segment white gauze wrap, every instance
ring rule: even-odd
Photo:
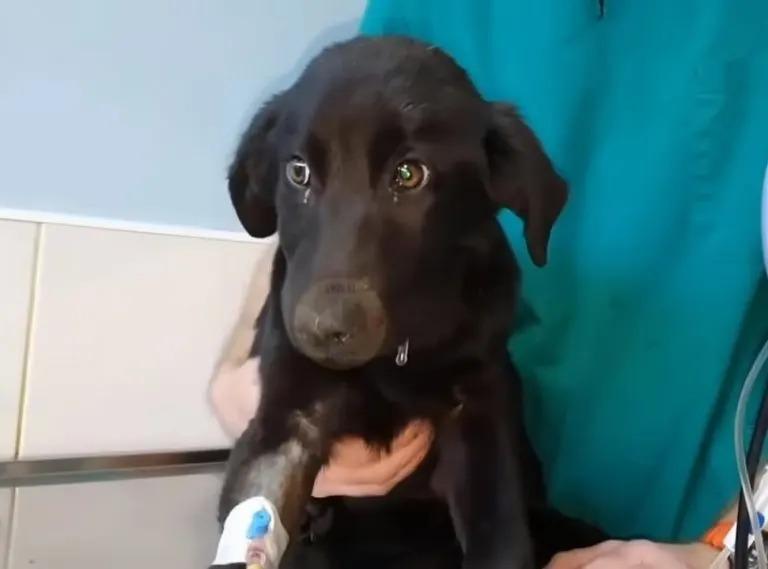
[[[268,499],[259,496],[251,498],[240,503],[230,512],[225,521],[213,565],[223,565],[235,563],[245,563],[249,543],[248,534],[248,529],[255,514],[263,509],[267,510],[271,517],[268,533],[262,538],[269,563],[272,567],[277,568],[288,544],[289,538],[288,534],[281,522],[275,507]]]

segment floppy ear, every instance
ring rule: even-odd
[[[511,105],[491,103],[491,126],[485,140],[490,170],[490,191],[492,199],[500,206],[511,209],[523,220],[527,248],[534,263],[538,266],[546,265],[550,232],[567,199],[567,185],[559,175],[536,137]]]
[[[275,206],[275,189],[278,179],[277,130],[281,112],[281,95],[266,103],[253,118],[249,126],[242,137],[233,162],[230,166],[228,176],[228,186],[231,200],[241,224],[252,237],[266,237],[273,234],[277,227],[277,216]]]

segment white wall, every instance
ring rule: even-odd
[[[0,11],[0,208],[30,209],[137,221],[225,229],[239,229],[227,199],[223,174],[247,116],[264,97],[286,85],[322,45],[355,34],[365,0],[7,0]]]

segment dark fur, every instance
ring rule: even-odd
[[[257,490],[247,476],[264,456],[277,454],[287,440],[299,441],[306,454],[306,471],[295,479],[281,513],[294,539],[282,567],[342,567],[496,568],[542,566],[555,551],[592,544],[605,537],[594,528],[562,516],[547,506],[539,464],[523,430],[520,381],[506,351],[519,287],[519,269],[494,216],[500,207],[510,208],[524,220],[528,250],[537,265],[545,265],[550,230],[565,203],[566,187],[534,136],[511,106],[484,101],[463,71],[444,53],[405,38],[356,39],[330,48],[313,61],[295,85],[265,105],[245,133],[230,172],[230,195],[244,227],[259,238],[279,230],[280,244],[274,263],[270,295],[261,316],[254,352],[260,354],[263,394],[261,409],[233,451],[221,503],[222,521],[234,505]],[[342,371],[319,366],[298,351],[291,329],[292,315],[302,293],[323,277],[364,276],[381,298],[387,320],[387,336],[376,357],[361,366]],[[410,419],[429,419],[438,431],[433,451],[417,472],[384,498],[308,500],[313,477],[328,455],[331,442],[349,434],[362,437],[372,446],[385,448]],[[387,187],[395,163],[414,155],[432,167],[431,186],[395,202]],[[311,202],[302,204],[302,193],[284,180],[285,163],[299,153],[311,164],[313,180]],[[410,338],[410,362],[403,368],[394,365],[396,346]]]

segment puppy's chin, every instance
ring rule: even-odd
[[[404,335],[397,340],[391,337],[385,337],[375,350],[373,345],[362,346],[342,346],[332,349],[323,349],[313,345],[311,341],[297,337],[295,331],[291,330],[288,334],[289,340],[293,348],[299,353],[317,365],[333,371],[348,371],[360,368],[372,363],[377,365],[388,362],[394,365],[401,366],[407,363],[410,347],[410,338]]]
[[[334,371],[350,371],[364,366],[369,360],[364,361],[352,359],[320,359],[314,358],[306,354],[304,354],[312,360],[313,362],[321,367]]]

